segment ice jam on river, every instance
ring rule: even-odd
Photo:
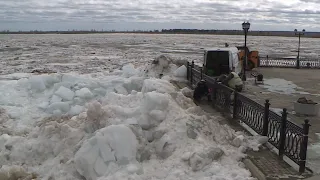
[[[191,91],[188,87],[181,90],[175,87],[170,81],[185,81],[186,67],[181,64],[165,61],[162,56],[159,61],[149,65],[138,67],[128,64],[120,69],[112,72],[84,74],[69,73],[35,74],[12,74],[0,76],[0,166],[0,180],[22,179],[69,180],[83,179],[90,180],[154,180],[159,179],[174,180],[178,179],[189,180],[207,180],[211,179],[220,180],[247,180],[254,179],[241,161],[246,155],[246,149],[252,149],[257,150],[261,142],[258,137],[249,137],[240,132],[236,132],[226,125],[219,124],[219,114],[208,114],[195,105],[190,97]]]

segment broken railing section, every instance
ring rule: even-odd
[[[309,129],[310,125],[308,120],[301,126],[298,125],[292,122],[287,119],[287,109],[284,108],[282,114],[280,115],[269,109],[270,105],[269,100],[265,100],[264,106],[258,103],[238,92],[237,92],[230,88],[216,82],[215,79],[204,74],[201,67],[197,66],[193,62],[187,64],[187,77],[191,87],[195,87],[198,82],[202,79],[205,79],[210,90],[212,103],[214,107],[222,111],[226,114],[232,116],[232,118],[240,120],[252,129],[257,133],[263,136],[267,136],[269,138],[268,142],[279,150],[279,158],[283,158],[284,155],[288,157],[299,166],[299,172],[304,172],[306,168],[306,159]]]

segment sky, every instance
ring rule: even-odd
[[[290,31],[295,29],[320,32],[320,0],[0,0],[0,30],[9,30],[13,31],[22,30],[89,30],[93,29],[100,30],[147,30],[183,28],[208,29],[241,29],[241,23],[248,20],[251,24],[251,30],[271,30]]]

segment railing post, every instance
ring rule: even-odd
[[[207,72],[205,65],[203,63],[202,68],[204,72],[204,74],[206,74],[206,70]]]
[[[233,108],[233,119],[236,119],[237,117],[237,111],[239,107],[236,107],[239,105],[237,104],[238,92],[236,91],[234,91],[234,95]]]
[[[299,165],[299,172],[302,173],[305,171],[306,163],[307,152],[308,140],[309,128],[311,125],[309,124],[309,120],[305,120],[305,123],[303,125],[303,137],[300,147],[300,151],[299,158],[300,156]]]
[[[204,79],[203,78],[203,68],[201,66],[200,71],[200,80]]]
[[[280,130],[280,134],[279,151],[279,157],[282,158],[284,154],[285,143],[286,139],[286,130],[287,114],[287,110],[288,109],[284,108],[282,114],[281,123]]]
[[[298,54],[296,61],[296,69],[300,69],[300,58]],[[299,53],[299,52],[298,51],[298,53]]]
[[[193,84],[193,71],[194,65],[194,61],[192,61],[190,71],[190,79],[191,87]]]
[[[269,110],[270,104],[268,98],[265,102],[264,114],[263,125],[263,129],[262,136],[266,136],[268,135],[268,131],[269,117]]]
[[[216,104],[216,100],[217,96],[216,98],[217,94],[217,82],[215,81],[213,85],[212,92],[212,101],[214,105]]]
[[[269,66],[269,58],[267,54],[266,59],[267,57],[266,62],[266,66]]]
[[[189,75],[190,71],[190,64],[188,60],[187,65],[187,80],[189,80],[189,77],[190,73]]]
[[[231,97],[232,92],[231,92],[227,89],[225,89],[223,93],[224,95],[225,101],[224,108],[225,112],[230,112]]]

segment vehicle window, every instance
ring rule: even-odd
[[[229,65],[229,52],[227,51],[209,51],[207,54],[207,58],[206,67],[207,69],[213,71],[213,72],[212,76],[216,76],[229,73],[230,70]]]

